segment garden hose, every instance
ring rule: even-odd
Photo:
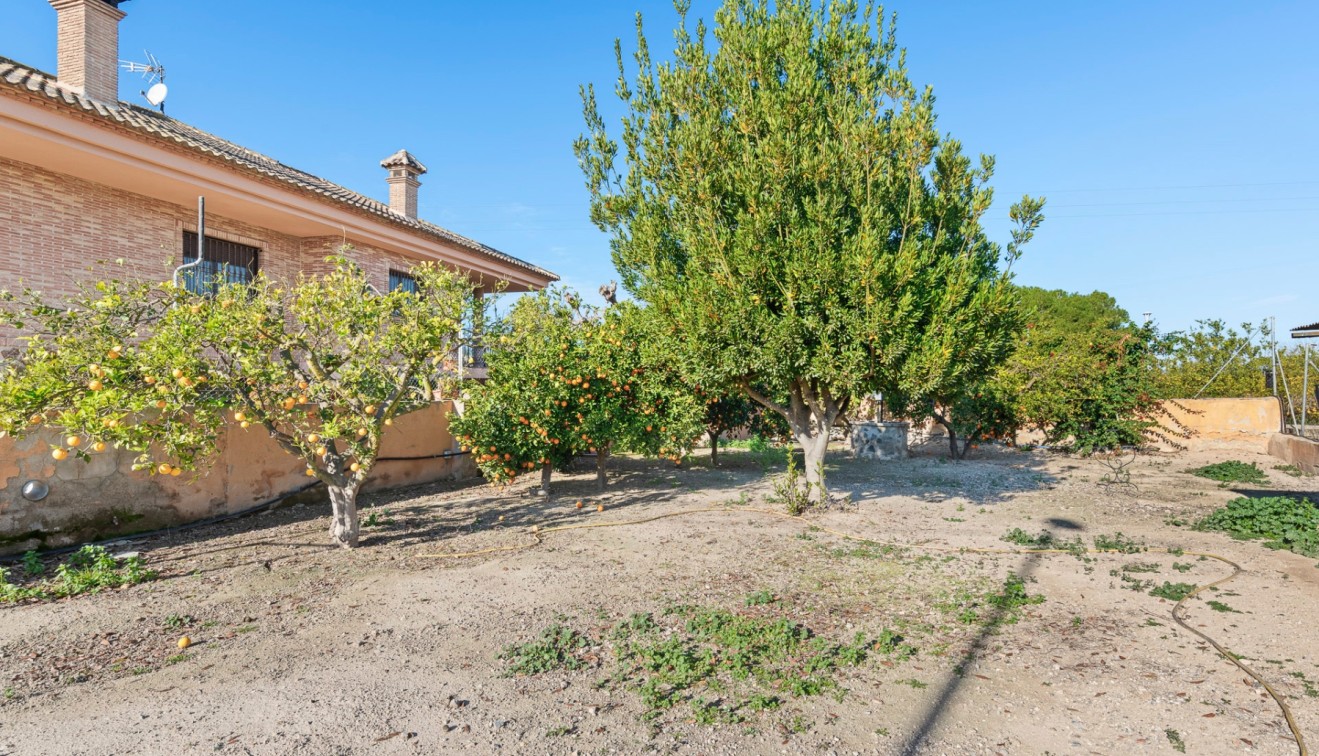
[[[1205,641],[1221,655],[1262,686],[1281,710],[1298,747],[1299,756],[1309,756],[1303,736],[1291,710],[1282,697],[1265,679],[1220,644],[1185,621],[1182,615],[1186,602],[1203,591],[1231,581],[1244,572],[1243,568],[1231,560],[1213,553],[1153,548],[1146,552],[1199,556],[1219,561],[1233,568],[1231,575],[1196,588],[1181,598],[1172,608],[1171,615],[1176,624]],[[468,552],[428,554],[418,555],[424,558],[456,559],[529,549],[541,544],[545,534],[575,530],[638,525],[668,518],[704,513],[757,513],[805,523],[800,517],[777,511],[754,508],[705,507],[666,513],[640,519],[567,525],[544,528],[533,526],[530,531],[534,540],[530,543],[484,549]],[[809,523],[815,528],[835,536],[886,547],[969,553],[1011,555],[1048,554],[1076,554],[1077,550],[1053,549],[1015,549],[959,547],[918,544],[889,543]],[[1084,554],[1123,553],[1116,550],[1086,549]]]

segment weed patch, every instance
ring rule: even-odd
[[[588,644],[586,638],[576,631],[557,623],[544,629],[536,640],[528,643],[507,646],[498,658],[508,662],[507,675],[532,675],[559,669],[579,669],[585,665],[578,655]]]
[[[597,688],[626,687],[640,695],[648,720],[656,720],[670,710],[684,708],[699,725],[738,724],[761,712],[777,710],[790,698],[814,696],[831,691],[840,696],[844,693],[835,678],[841,668],[863,665],[872,655],[888,655],[904,661],[917,651],[894,631],[886,629],[876,640],[859,633],[846,643],[816,636],[810,629],[784,618],[751,617],[716,608],[680,606],[667,608],[660,622],[650,613],[636,613],[612,626],[606,643],[612,648],[615,665],[610,675],[596,682]],[[593,641],[562,624],[546,628],[534,642],[509,647],[499,657],[507,661],[509,674],[536,674],[557,669],[575,669],[585,665],[582,656]],[[772,606],[773,595],[764,590],[747,596],[748,606]]]
[[[1266,473],[1254,463],[1247,463],[1237,460],[1230,460],[1223,462],[1187,470],[1190,474],[1200,477],[1225,483],[1239,482],[1243,483],[1260,484],[1266,483],[1268,479]]]
[[[1149,595],[1174,601],[1180,601],[1197,588],[1194,584],[1182,583],[1171,583],[1165,580],[1162,585],[1155,587],[1149,591]]]
[[[157,573],[146,569],[140,557],[135,556],[127,559],[121,564],[102,546],[87,545],[71,555],[67,561],[57,566],[53,577],[24,584],[10,583],[6,569],[0,569],[0,603],[12,603],[27,600],[50,600],[145,582],[156,577]],[[25,556],[24,567],[29,576],[34,575],[28,560]],[[43,566],[37,574],[45,571]]]
[[[1319,557],[1319,511],[1310,500],[1287,497],[1264,497],[1260,498],[1238,497],[1196,524],[1195,529],[1203,531],[1221,531],[1241,540],[1265,539],[1264,546],[1274,549],[1286,549],[1308,557]]]
[[[1118,532],[1112,535],[1103,534],[1095,536],[1093,541],[1095,550],[1131,554],[1142,552],[1146,549],[1145,545]]]

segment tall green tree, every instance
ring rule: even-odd
[[[916,398],[976,380],[1004,358],[1022,321],[1003,261],[1014,259],[1040,223],[1043,201],[1024,197],[1009,213],[1016,226],[1006,253],[986,237],[980,221],[991,205],[992,157],[972,163],[956,140],[937,133],[932,91],[912,86],[892,29],[877,12],[849,0],[727,0],[716,13],[712,34],[702,21],[690,29],[682,0],[673,62],[657,66],[638,16],[634,74],[630,77],[618,42],[618,95],[625,109],[620,142],[610,138],[592,87],[582,89],[587,132],[574,143],[592,197],[591,218],[611,236],[613,258],[626,288],[652,308],[688,372],[702,385],[738,384],[749,397],[784,417],[805,453],[808,496],[824,498],[823,462],[831,429],[856,397],[878,390]]]
[[[398,416],[428,405],[440,383],[452,380],[441,368],[453,351],[472,337],[462,326],[479,306],[472,281],[447,268],[428,263],[412,270],[419,291],[378,293],[358,267],[344,257],[334,257],[332,271],[283,283],[262,275],[249,284],[218,284],[212,296],[201,296],[173,284],[113,279],[82,290],[69,301],[53,303],[34,291],[0,292],[0,322],[21,332],[28,345],[16,359],[0,365],[0,430],[17,436],[41,427],[58,429],[65,438],[51,456],[89,458],[115,445],[138,452],[137,469],[168,476],[204,467],[214,455],[220,429],[231,419],[245,429],[268,434],[281,448],[306,464],[306,473],[326,485],[332,506],[331,536],[339,545],[353,548],[360,541],[356,497],[377,458],[384,430]]]

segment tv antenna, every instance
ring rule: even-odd
[[[139,73],[150,83],[149,87],[141,92],[142,96],[152,105],[164,113],[164,103],[168,93],[168,89],[165,83],[165,68],[155,56],[148,51],[144,50],[147,63],[142,63],[131,61],[120,61],[120,66],[129,72]]]

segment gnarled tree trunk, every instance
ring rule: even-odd
[[[356,505],[356,497],[360,484],[355,482],[347,485],[332,484],[327,486],[332,508],[331,534],[334,540],[345,548],[356,548],[359,544],[359,520]]]

